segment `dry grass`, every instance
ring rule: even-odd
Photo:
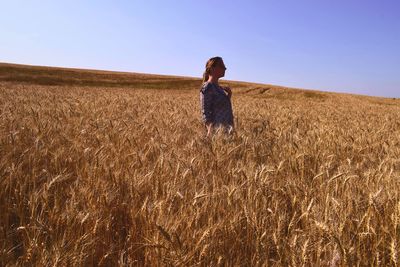
[[[60,76],[50,69],[32,73],[32,68],[3,65],[0,86],[0,265],[61,265],[74,266],[91,265],[114,266],[118,265],[223,266],[354,266],[358,265],[395,266],[399,263],[400,200],[399,196],[400,180],[400,103],[395,100],[289,89],[271,86],[229,82],[234,91],[233,102],[238,134],[231,138],[217,136],[211,141],[204,140],[199,113],[198,80],[189,78],[153,76],[117,74],[99,78],[103,73],[78,71]],[[122,84],[120,75],[124,75],[126,83]]]

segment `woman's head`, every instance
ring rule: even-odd
[[[207,61],[203,75],[203,82],[204,82],[208,81],[209,77],[210,76],[211,76],[217,79],[224,77],[226,68],[223,61],[221,57],[212,57]]]

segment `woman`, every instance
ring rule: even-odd
[[[209,137],[214,129],[222,127],[226,133],[233,133],[234,122],[231,101],[231,97],[232,93],[230,87],[221,87],[218,83],[219,78],[224,77],[226,68],[221,57],[212,57],[207,62],[205,71],[203,75],[203,83],[200,92],[200,99],[203,123],[204,121],[207,131],[207,137]]]

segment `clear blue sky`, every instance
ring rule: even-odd
[[[0,12],[0,62],[115,70],[201,77],[207,58],[218,55],[222,56],[228,68],[225,79],[266,83],[303,88],[379,96],[400,97],[400,0],[320,0],[210,1],[150,1],[98,1],[90,0],[27,1],[2,1]]]

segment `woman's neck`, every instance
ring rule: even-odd
[[[208,80],[208,82],[213,83],[218,85],[218,78],[211,76],[210,76]]]

